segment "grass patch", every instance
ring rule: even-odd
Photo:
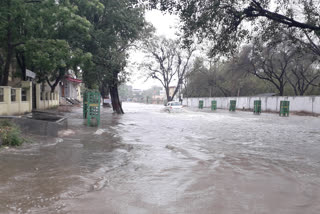
[[[25,140],[21,137],[21,133],[19,128],[14,124],[8,120],[1,120],[0,123],[0,146],[13,146],[11,147],[20,146],[24,141]]]

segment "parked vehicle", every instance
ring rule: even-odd
[[[181,103],[177,101],[171,101],[170,103],[169,101],[165,107],[165,111],[172,112],[177,112],[182,111],[183,107]]]

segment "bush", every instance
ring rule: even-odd
[[[20,146],[23,142],[24,141],[21,137],[20,129],[15,125],[11,122],[7,120],[2,120],[4,121],[0,121],[0,141],[3,146]]]

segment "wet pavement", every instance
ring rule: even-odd
[[[84,126],[80,107],[69,114],[69,129],[62,132],[59,138],[33,137],[35,142],[21,147],[0,150],[0,213],[162,213],[219,213],[228,214],[239,213],[320,214],[320,118],[293,116],[286,118],[273,114],[264,114],[257,116],[247,112],[230,113],[222,110],[212,113],[187,110],[181,113],[167,113],[162,111],[163,106],[125,103],[124,107],[126,114],[121,116],[112,114],[109,109],[103,109],[101,126],[97,128]]]

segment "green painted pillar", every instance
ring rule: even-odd
[[[261,100],[255,100],[254,103],[254,114],[261,114]]]
[[[289,114],[289,109],[290,101],[280,101],[280,116],[287,116],[288,118]]]
[[[199,109],[203,109],[203,104],[204,104],[203,100],[199,100]]]
[[[213,111],[217,109],[217,101],[216,100],[212,100],[211,105],[211,110]]]
[[[230,111],[235,111],[236,109],[236,100],[230,100],[229,112]]]

